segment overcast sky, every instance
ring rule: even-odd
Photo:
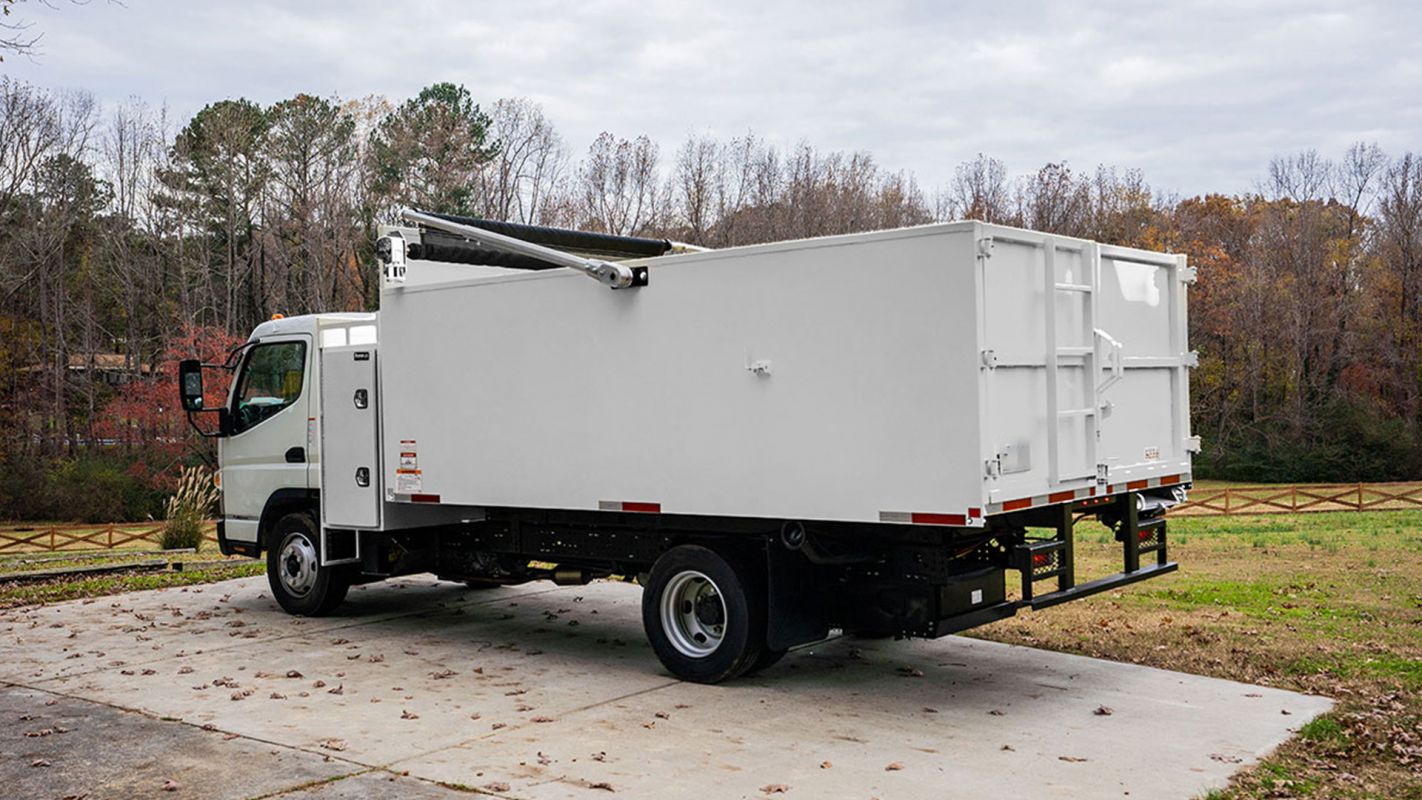
[[[805,139],[823,148],[868,150],[890,169],[909,168],[929,189],[950,179],[955,165],[981,151],[1003,159],[1014,174],[1060,159],[1087,170],[1100,163],[1141,168],[1155,185],[1182,193],[1251,190],[1273,154],[1312,148],[1334,158],[1354,140],[1375,141],[1391,154],[1422,149],[1422,4],[1415,0],[1287,0],[1183,2],[840,2],[716,1],[459,2],[455,0],[131,1],[49,6],[29,0],[15,9],[43,33],[41,56],[6,58],[0,71],[48,88],[85,88],[106,102],[137,94],[185,119],[207,102],[240,95],[266,104],[302,92],[351,98],[380,93],[398,101],[439,80],[463,83],[482,101],[521,95],[538,101],[578,155],[599,131],[654,137],[668,160],[682,138],[696,131],[727,138],[751,130],[780,145]]]

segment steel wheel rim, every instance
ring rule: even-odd
[[[724,640],[727,618],[725,602],[718,586],[706,574],[693,570],[686,570],[675,575],[668,583],[661,596],[660,608],[662,627],[672,645],[680,654],[692,658],[704,658],[715,652]]]
[[[283,587],[294,596],[304,596],[312,590],[318,574],[319,566],[315,547],[304,533],[295,532],[288,535],[283,541],[279,554],[278,575]]]

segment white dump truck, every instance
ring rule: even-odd
[[[184,362],[179,370],[184,407],[219,442],[222,552],[266,558],[271,590],[286,611],[310,616],[331,612],[352,584],[427,571],[478,588],[545,579],[568,584],[615,577],[642,584],[645,631],[665,668],[682,679],[715,683],[767,667],[791,648],[842,630],[854,635],[936,637],[1170,572],[1164,511],[1184,498],[1198,441],[1189,432],[1186,288],[1195,277],[1185,258],[971,221],[706,251],[665,242],[407,211],[379,233],[380,312],[306,315],[263,322],[223,366]],[[1073,563],[1073,523],[1095,516],[1114,530],[1122,552],[1122,571],[1078,584]],[[203,369],[235,370],[226,405],[203,407]]]

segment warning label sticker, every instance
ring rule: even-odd
[[[396,484],[395,491],[400,494],[418,494],[423,492],[422,483],[422,474],[419,468],[416,444],[415,440],[401,440],[400,445],[399,462],[396,472]]]

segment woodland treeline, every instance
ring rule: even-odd
[[[0,77],[0,517],[116,518],[151,513],[176,464],[200,452],[170,398],[173,359],[203,351],[212,358],[274,313],[373,309],[379,298],[371,254],[373,226],[401,206],[623,234],[658,236],[715,247],[972,218],[1128,245],[1187,253],[1200,274],[1191,294],[1191,338],[1202,359],[1192,378],[1194,426],[1205,442],[1197,475],[1255,480],[1312,481],[1422,479],[1422,157],[1360,143],[1336,154],[1291,153],[1262,164],[1255,191],[1180,198],[1153,188],[1139,171],[1104,165],[1086,171],[1057,162],[1015,175],[988,154],[963,160],[946,186],[921,187],[911,173],[884,169],[870,153],[825,151],[808,142],[782,150],[751,134],[727,139],[693,136],[665,148],[646,137],[604,133],[590,143],[568,143],[535,103],[519,98],[484,101],[460,86],[438,83],[401,102],[301,95],[267,106],[241,99],[217,101],[183,121],[138,98],[104,109],[85,93],[56,92]]]

